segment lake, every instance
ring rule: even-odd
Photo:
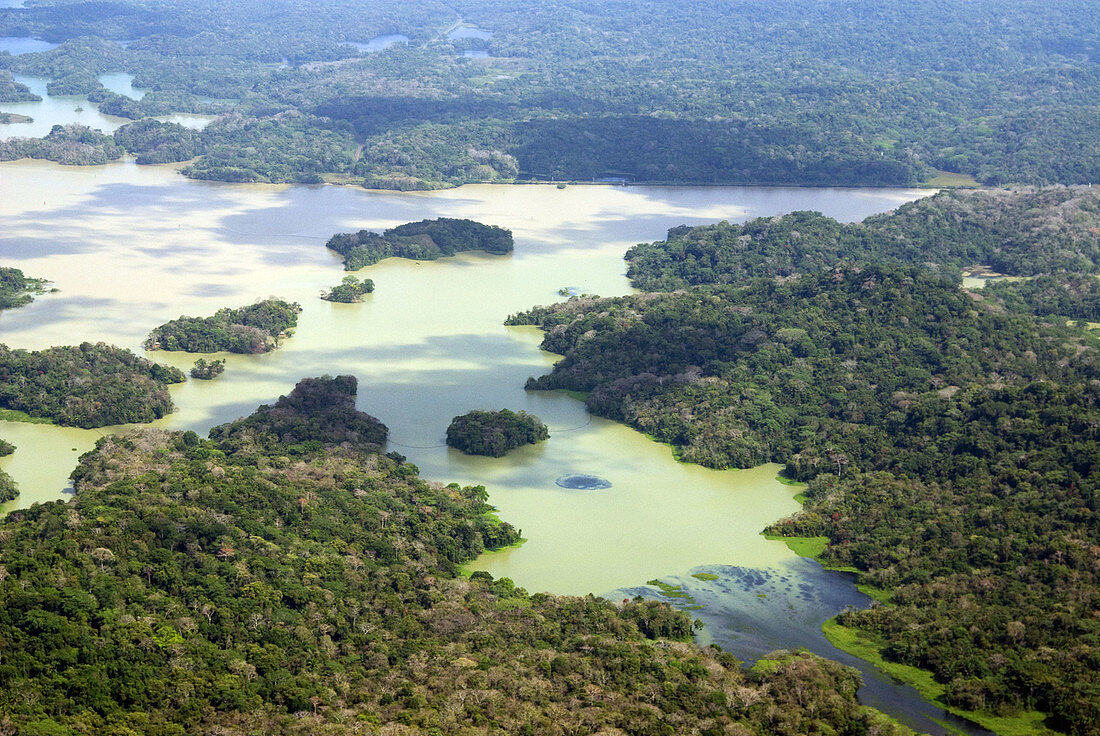
[[[373,38],[366,42],[347,41],[342,43],[353,47],[360,52],[373,53],[383,50],[395,44],[409,44],[410,38],[402,34],[388,34]]]
[[[408,456],[429,480],[485,485],[502,518],[523,530],[525,545],[480,557],[469,567],[508,577],[529,590],[583,595],[631,589],[653,578],[682,578],[701,565],[782,575],[815,591],[809,599],[777,597],[761,610],[786,615],[790,605],[803,606],[810,625],[792,628],[789,637],[849,604],[855,592],[849,581],[794,556],[785,545],[759,536],[763,526],[798,509],[793,488],[776,481],[777,466],[723,472],[677,463],[667,448],[624,426],[590,416],[581,403],[563,394],[523,391],[525,379],[548,371],[556,358],[537,349],[541,334],[533,328],[502,326],[508,313],[559,300],[560,288],[610,296],[631,293],[621,255],[636,242],[660,239],[670,227],[810,209],[850,222],[925,195],[921,190],[704,187],[477,185],[430,193],[382,193],[342,187],[238,185],[188,181],[170,166],[142,167],[128,163],[78,169],[41,162],[0,163],[0,249],[4,263],[52,280],[60,293],[39,297],[30,307],[0,313],[0,342],[23,349],[101,340],[138,350],[150,328],[184,314],[197,316],[275,295],[302,303],[298,332],[273,354],[229,357],[223,377],[172,387],[178,411],[153,426],[199,431],[240,417],[286,393],[304,376],[351,373],[361,381],[357,405],[391,427],[390,448]],[[385,227],[438,216],[464,217],[513,229],[516,252],[506,257],[472,254],[426,263],[390,259],[361,271],[378,285],[362,305],[333,304],[317,297],[344,276],[339,259],[323,246],[332,233]],[[19,448],[0,463],[18,482],[23,493],[9,508],[62,497],[77,457],[106,432],[0,421],[0,436]],[[465,456],[443,444],[448,421],[472,408],[527,410],[547,422],[551,439],[499,459]],[[709,634],[745,659],[763,645],[738,642],[715,601]],[[555,481],[569,474],[595,475],[611,485],[590,490],[560,487]],[[197,356],[157,352],[148,357],[187,369]],[[729,588],[739,578],[733,573],[719,577]]]
[[[43,99],[36,102],[0,103],[0,112],[14,113],[31,117],[32,122],[0,124],[0,138],[17,137],[42,137],[48,134],[54,126],[78,123],[109,134],[134,120],[99,113],[97,104],[89,101],[85,95],[50,95],[47,91],[48,79],[13,74],[14,80],[25,85]],[[123,73],[102,74],[98,80],[109,90],[137,99],[144,97],[146,91],[132,86],[133,76]],[[166,122],[174,122],[193,129],[202,129],[213,120],[215,116],[190,114],[176,114],[157,118]]]
[[[50,50],[59,46],[59,44],[29,37],[0,37],[0,53],[6,51],[13,56],[29,53],[41,52]],[[0,7],[16,7],[14,6],[6,6],[0,3]]]

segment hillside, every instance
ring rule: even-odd
[[[902,734],[854,701],[858,679],[850,670],[803,653],[777,653],[747,673],[730,656],[675,641],[690,638],[690,619],[659,603],[529,595],[504,578],[458,579],[457,566],[482,550],[516,542],[518,532],[491,516],[484,489],[424,482],[414,466],[377,453],[385,427],[354,409],[354,378],[305,380],[288,396],[204,440],[192,433],[149,431],[102,439],[75,471],[76,498],[12,513],[0,523],[0,707],[3,730],[23,734],[141,734],[566,733],[583,732],[777,734]]]
[[[859,570],[864,581],[891,592],[895,605],[849,614],[844,622],[884,636],[889,659],[930,669],[947,688],[947,703],[972,710],[1006,713],[1037,709],[1049,714],[1051,725],[1071,733],[1096,734],[1100,684],[1090,663],[1100,643],[1100,625],[1092,614],[1100,600],[1096,561],[1100,531],[1095,521],[1100,443],[1100,340],[1085,331],[1013,311],[921,270],[867,265],[783,281],[758,279],[741,286],[706,286],[674,293],[650,293],[614,299],[577,298],[510,318],[510,324],[535,324],[548,331],[542,347],[565,356],[548,376],[529,381],[528,388],[585,391],[590,412],[625,422],[672,445],[680,459],[715,467],[749,467],[766,461],[784,462],[788,476],[810,481],[804,513],[771,528],[775,534],[828,537],[825,560]]]
[[[815,212],[797,212],[775,217],[753,219],[741,225],[724,222],[712,225],[672,228],[664,241],[640,244],[627,251],[628,275],[636,287],[647,290],[670,290],[708,283],[738,283],[752,277],[784,277],[800,273],[818,272],[847,264],[873,262],[920,266],[956,276],[965,268],[980,265],[1002,274],[1025,276],[1056,272],[1100,274],[1100,190],[1087,187],[1051,187],[1004,190],[946,191],[908,203],[891,212],[867,218],[860,223],[844,224]]]
[[[875,3],[720,0],[690,8],[662,1],[466,0],[445,4],[422,0],[390,5],[359,0],[315,0],[306,8],[272,0],[249,0],[228,6],[214,0],[108,3],[58,0],[0,9],[0,36],[32,37],[61,43],[49,51],[0,58],[0,72],[48,78],[54,91],[87,95],[103,112],[135,120],[134,127],[80,148],[67,141],[0,147],[0,156],[44,156],[77,164],[113,160],[124,150],[143,163],[190,160],[185,176],[239,182],[342,182],[402,191],[487,181],[550,180],[891,187],[944,178],[953,182],[1086,184],[1100,179],[1100,144],[1092,129],[1100,87],[1097,15],[1090,0],[977,0],[967,3],[884,0]],[[181,112],[221,115],[199,134],[177,125],[148,123],[150,118]],[[107,90],[98,77],[124,71],[149,93],[136,100]],[[370,40],[399,33],[408,41],[372,50]],[[30,95],[21,85],[6,83],[0,93],[18,100]]]

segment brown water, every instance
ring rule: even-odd
[[[347,188],[228,185],[186,181],[169,168],[124,164],[78,170],[35,161],[0,165],[0,262],[52,280],[61,291],[0,316],[0,341],[23,349],[101,340],[138,350],[149,329],[181,314],[200,315],[274,295],[302,303],[299,328],[280,350],[264,356],[229,356],[225,375],[211,382],[190,381],[171,390],[179,410],[156,426],[204,431],[275,400],[304,376],[351,373],[360,378],[359,406],[391,427],[391,448],[408,456],[428,479],[485,484],[502,517],[523,530],[526,545],[480,558],[471,567],[510,577],[527,589],[568,593],[603,592],[710,563],[765,567],[793,557],[784,545],[758,536],[764,525],[797,509],[790,488],[775,482],[776,466],[722,472],[678,464],[668,449],[627,428],[587,415],[581,403],[561,394],[523,391],[525,378],[548,371],[555,357],[538,351],[538,331],[501,325],[508,313],[557,300],[562,286],[610,296],[630,292],[621,255],[633,243],[661,238],[669,227],[809,208],[852,221],[926,194],[907,190],[616,187],[474,186],[436,193],[379,193]],[[390,260],[364,270],[378,286],[362,305],[331,304],[317,294],[342,279],[341,265],[322,245],[333,232],[382,227],[436,216],[467,217],[514,230],[517,251],[505,258],[474,254],[428,263]],[[4,422],[0,434],[20,449],[0,463],[22,488],[16,507],[61,497],[76,458],[107,430],[80,430]],[[449,419],[473,408],[532,411],[549,425],[551,439],[497,459],[468,457],[443,446]],[[594,474],[612,482],[610,488],[590,492],[561,488],[553,481],[566,473]],[[156,352],[151,358],[187,369],[195,356]]]

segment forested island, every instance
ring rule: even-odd
[[[515,542],[517,531],[492,517],[484,489],[424,482],[414,466],[380,454],[385,427],[354,408],[354,377],[306,379],[291,394],[249,418],[218,428],[207,441],[192,432],[144,431],[102,438],[74,472],[76,498],[12,512],[0,522],[5,542],[0,548],[0,705],[9,728],[21,734],[94,734],[132,732],[161,736],[189,733],[347,733],[349,723],[404,733],[558,733],[615,730],[631,733],[906,734],[854,700],[858,679],[853,671],[803,652],[776,652],[746,672],[730,655],[685,643],[693,631],[689,617],[657,602],[530,595],[507,579],[477,573],[467,581],[458,576],[458,566],[483,550]]]
[[[277,348],[282,337],[289,336],[297,323],[297,316],[301,310],[300,305],[275,299],[267,299],[252,305],[239,308],[226,308],[219,310],[211,317],[200,318],[184,316],[155,328],[143,344],[147,350],[185,351],[198,353],[225,352],[248,354],[266,353]]]
[[[360,303],[364,294],[374,293],[375,285],[372,279],[367,278],[360,280],[349,274],[343,278],[341,284],[333,287],[321,296],[323,300],[340,303]]]
[[[1100,625],[1092,614],[1100,587],[1094,556],[1100,545],[1095,518],[1100,447],[1100,340],[1084,321],[1097,309],[1095,202],[1062,190],[1022,193],[955,193],[929,198],[855,226],[843,226],[813,213],[672,231],[668,240],[632,250],[631,275],[640,285],[670,289],[611,299],[582,297],[512,316],[509,324],[534,324],[547,331],[542,347],[565,356],[547,376],[529,380],[528,388],[585,391],[590,412],[624,422],[672,445],[679,459],[719,468],[784,462],[786,476],[809,482],[804,512],[769,528],[769,533],[827,541],[821,560],[856,572],[886,605],[842,615],[839,623],[864,637],[884,659],[931,670],[943,702],[1000,728],[1013,720],[1075,734],[1097,734],[1100,683],[1090,660],[1100,643]],[[1075,269],[971,292],[958,288],[956,266],[981,257],[1015,273]],[[923,254],[923,267],[900,265]],[[849,252],[880,263],[853,263]]]
[[[497,255],[509,254],[513,248],[513,234],[506,229],[465,219],[439,218],[410,223],[387,229],[381,234],[365,230],[354,233],[335,234],[325,245],[343,257],[346,270],[358,270],[389,257],[397,257],[418,260],[434,260],[455,255],[460,252],[478,250]]]
[[[211,380],[224,372],[225,366],[225,359],[215,359],[208,362],[203,358],[199,358],[190,370],[190,377],[201,380]]]
[[[0,408],[22,412],[33,417],[44,418],[61,425],[89,428],[120,424],[153,421],[172,411],[174,407],[166,386],[186,380],[179,370],[151,362],[126,350],[102,343],[85,343],[76,346],[54,347],[38,351],[13,350],[0,343]]]
[[[11,267],[0,267],[0,310],[20,307],[30,303],[34,295],[43,293],[45,284],[49,283],[45,279],[27,278],[20,269]]]
[[[454,418],[447,429],[446,438],[447,444],[467,454],[501,457],[510,451],[527,444],[535,444],[548,438],[549,434],[545,424],[537,417],[522,411],[516,412],[506,409],[498,411],[485,411],[475,410]]]
[[[54,92],[86,94],[104,113],[134,119],[95,155],[68,156],[73,163],[110,158],[117,146],[146,163],[186,160],[185,176],[240,182],[342,182],[389,189],[426,189],[482,181],[548,180],[811,185],[906,185],[916,183],[1081,183],[1100,181],[1100,143],[1090,129],[1100,85],[1096,62],[1100,23],[1088,0],[921,3],[887,0],[868,6],[835,0],[810,6],[794,1],[741,3],[723,0],[684,13],[680,6],[657,0],[622,3],[600,0],[579,6],[560,0],[463,0],[449,4],[412,0],[397,6],[328,0],[270,13],[263,3],[171,2],[156,4],[140,0],[124,4],[42,3],[0,10],[0,36],[31,36],[60,43],[54,50],[0,57],[0,72],[48,78]],[[109,72],[128,72],[147,94],[137,100],[108,91],[98,77]],[[150,119],[178,112],[223,115],[200,133]],[[400,33],[410,40],[376,52],[359,50],[369,38]],[[467,23],[490,31],[488,39],[453,38],[446,32]],[[0,79],[3,99],[29,99],[25,86]],[[21,145],[8,155],[60,155],[60,149]]]
[[[8,474],[0,469],[0,503],[10,501],[17,497],[18,491],[16,484]],[[16,450],[15,446],[10,443],[0,439],[0,457],[4,457],[12,454]]]

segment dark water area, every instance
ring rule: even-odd
[[[715,579],[701,579],[691,576],[661,578],[664,583],[679,585],[683,598],[667,597],[651,586],[628,588],[610,595],[610,599],[638,595],[668,602],[685,610],[705,625],[696,638],[700,645],[715,644],[749,664],[774,650],[804,648],[822,656],[855,668],[863,675],[864,684],[858,694],[860,702],[883,711],[916,731],[939,736],[958,732],[974,736],[993,736],[991,732],[923,700],[917,691],[869,664],[832,646],[821,631],[823,622],[849,608],[867,608],[873,601],[856,589],[850,574],[828,571],[812,560],[800,558],[766,569],[715,565],[695,568],[692,573]]]
[[[598,490],[611,488],[612,484],[607,480],[594,475],[584,474],[569,474],[558,477],[555,482],[556,485],[563,488],[579,490]]]

